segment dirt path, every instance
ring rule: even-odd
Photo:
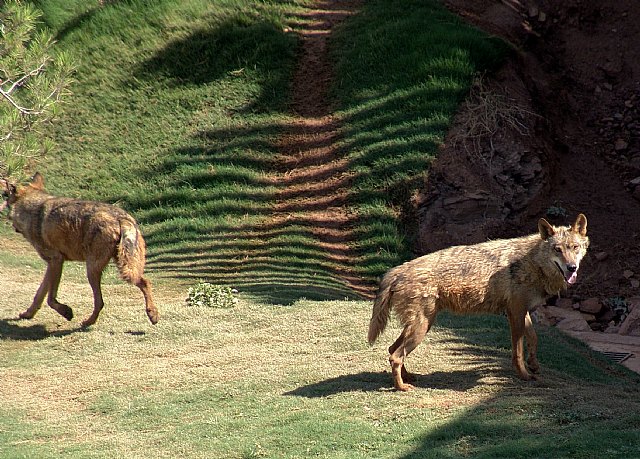
[[[279,172],[274,178],[274,183],[281,188],[270,225],[277,227],[297,225],[308,228],[318,243],[327,253],[327,257],[334,267],[335,275],[344,280],[347,285],[363,297],[368,298],[373,294],[373,286],[355,274],[353,269],[356,259],[351,244],[355,239],[351,231],[355,217],[348,209],[350,182],[348,163],[336,146],[340,121],[333,112],[328,91],[333,77],[333,70],[328,56],[327,41],[335,26],[357,11],[358,3],[352,0],[321,0],[303,14],[299,15],[292,27],[302,40],[300,56],[292,87],[293,95],[291,108],[295,116],[276,143],[280,153],[278,165]]]

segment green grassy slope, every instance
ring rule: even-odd
[[[287,303],[299,298],[342,298],[354,295],[336,276],[320,245],[298,227],[269,228],[267,223],[279,187],[270,179],[274,171],[275,141],[288,120],[287,102],[299,41],[285,26],[302,15],[304,2],[202,1],[121,1],[100,7],[97,2],[59,1],[36,2],[44,9],[47,24],[56,32],[60,45],[78,59],[77,83],[55,130],[59,150],[36,166],[45,173],[51,192],[120,203],[140,220],[149,246],[149,270],[164,279],[190,284],[200,279],[233,286],[262,299]],[[414,2],[404,8],[391,2],[377,1],[363,3],[361,13],[345,23],[330,45],[337,69],[334,93],[343,120],[340,147],[350,159],[350,172],[356,176],[352,211],[361,216],[356,231],[361,258],[357,263],[360,275],[373,280],[387,268],[410,257],[411,231],[401,225],[402,206],[420,185],[460,99],[465,96],[474,73],[491,69],[505,52],[504,46],[459,22],[435,2]]]

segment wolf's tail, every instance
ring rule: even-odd
[[[137,286],[141,290],[144,295],[147,315],[152,324],[156,324],[158,320],[158,311],[154,303],[151,288],[151,283],[143,276],[146,257],[146,245],[141,233],[133,219],[121,218],[120,223],[121,232],[120,239],[117,250],[116,264],[122,279]]]
[[[143,276],[145,263],[146,252],[146,248],[144,240],[136,224],[129,220],[121,218],[120,223],[121,232],[117,255],[117,266],[122,279],[134,285],[138,283]]]
[[[379,336],[385,329],[391,313],[391,289],[395,276],[388,272],[382,279],[378,291],[376,298],[373,305],[373,309],[368,332],[368,341],[370,345],[373,345]]]

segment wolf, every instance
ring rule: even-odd
[[[158,320],[158,312],[153,299],[151,284],[143,275],[145,263],[146,245],[137,223],[132,216],[116,206],[104,203],[52,196],[45,191],[43,174],[36,173],[27,185],[16,185],[0,179],[4,199],[1,207],[7,206],[14,229],[29,241],[47,265],[44,278],[36,293],[31,306],[18,316],[22,319],[32,319],[40,308],[46,295],[48,305],[69,321],[73,318],[72,308],[56,300],[64,261],[85,261],[88,281],[93,291],[94,307],[92,314],[81,323],[83,327],[94,325],[104,305],[101,289],[101,279],[103,271],[111,259],[114,259],[122,279],[138,287],[143,293],[148,318],[154,326]]]
[[[415,387],[407,382],[411,377],[404,365],[405,359],[421,342],[433,324],[438,311],[446,310],[462,314],[485,313],[506,314],[510,326],[512,346],[512,364],[518,376],[524,380],[537,379],[534,375],[540,369],[537,357],[537,337],[529,312],[576,281],[579,267],[588,247],[587,220],[584,214],[579,214],[572,226],[553,226],[543,218],[538,221],[538,233],[518,238],[495,240],[474,245],[456,246],[425,255],[391,269],[382,277],[374,303],[368,333],[368,341],[371,346],[385,329],[392,309],[396,314],[404,330],[388,350],[395,390],[408,391]],[[526,336],[528,350],[527,369],[524,358],[524,336]]]

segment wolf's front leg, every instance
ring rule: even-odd
[[[56,258],[49,261],[46,274],[43,283],[49,281],[48,298],[48,305],[62,316],[69,321],[73,318],[73,312],[70,307],[57,301],[57,296],[58,288],[62,273],[63,260]]]
[[[49,267],[47,267],[44,278],[39,287],[36,293],[32,302],[31,306],[23,312],[19,314],[19,319],[30,319],[34,317],[37,312],[41,307],[44,299],[48,292],[49,288]]]
[[[101,283],[102,271],[108,261],[107,259],[106,262],[100,263],[95,263],[91,261],[87,261],[87,277],[93,292],[94,302],[94,310],[90,316],[82,322],[82,326],[85,327],[95,324],[101,311],[104,307],[104,303],[101,288]]]
[[[540,367],[539,363],[537,359],[537,350],[538,340],[537,335],[532,322],[529,312],[527,312],[525,318],[525,333],[527,344],[528,352],[528,356],[527,363],[529,368],[532,372],[537,373]]]
[[[510,325],[512,342],[512,363],[515,370],[519,377],[524,380],[528,380],[537,379],[526,369],[524,358],[524,344],[525,322],[526,310],[521,312],[508,310],[507,313]]]

